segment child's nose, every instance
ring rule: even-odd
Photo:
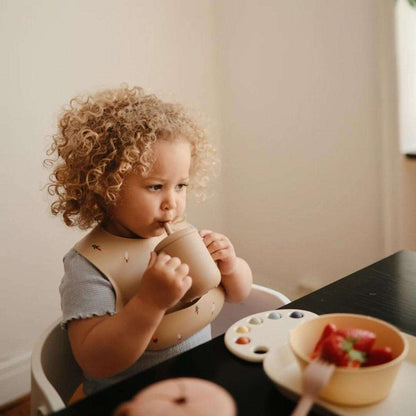
[[[174,209],[176,206],[176,202],[175,198],[173,194],[169,193],[170,194],[167,194],[162,203],[162,209],[165,210],[165,211]]]

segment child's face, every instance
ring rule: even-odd
[[[163,223],[168,222],[173,222],[182,216],[186,207],[186,187],[189,182],[189,173],[191,161],[191,148],[189,143],[185,141],[178,141],[170,142],[161,139],[153,145],[155,161],[148,175],[144,177],[140,174],[132,174],[126,177],[122,186],[119,199],[115,207],[111,209],[109,217],[105,224],[106,230],[118,236],[132,238],[139,236],[145,238],[163,235],[164,230]]]

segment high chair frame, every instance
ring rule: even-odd
[[[84,380],[83,372],[74,359],[68,338],[67,331],[61,330],[59,318],[41,335],[32,352],[31,369],[31,416],[43,416],[64,408],[76,389]],[[221,335],[235,322],[248,315],[278,308],[290,302],[289,298],[279,292],[253,283],[251,292],[246,300],[238,304],[226,303],[219,315],[211,324],[212,338]]]
[[[213,338],[225,333],[228,328],[234,323],[246,316],[265,311],[279,308],[289,303],[290,299],[280,292],[267,287],[256,284],[252,284],[250,295],[242,302],[238,303],[225,303],[222,310],[216,319],[211,324],[211,333]]]
[[[42,416],[59,410],[65,407],[68,401],[76,389],[84,380],[83,374],[81,369],[76,362],[71,349],[67,333],[67,331],[61,330],[59,318],[41,335],[32,352],[31,367],[31,416]]]

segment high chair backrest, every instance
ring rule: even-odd
[[[278,308],[285,305],[290,302],[289,298],[283,294],[277,291],[257,284],[253,284],[249,295],[242,303],[225,303],[219,315],[211,324],[211,332],[213,338],[224,333],[232,324],[246,316],[257,313]]]
[[[60,321],[58,318],[45,332],[40,338],[36,344],[32,352],[31,369],[31,416],[37,416],[46,415],[51,412],[64,408],[66,404],[78,386],[82,383],[84,379],[82,371],[74,359],[66,331],[62,330],[60,326]]]

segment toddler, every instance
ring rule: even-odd
[[[64,256],[64,274],[60,287],[63,317],[62,326],[66,329],[75,358],[85,374],[84,393],[89,394],[209,340],[211,336],[209,323],[214,317],[215,302],[221,304],[221,292],[228,302],[240,302],[248,296],[252,281],[251,271],[247,263],[236,255],[230,240],[222,234],[204,229],[198,231],[221,273],[221,285],[190,304],[181,305],[180,300],[192,284],[188,265],[162,252],[156,255],[154,248],[166,235],[164,230],[166,223],[175,230],[189,225],[184,220],[188,187],[202,197],[207,183],[207,178],[215,163],[214,150],[203,131],[180,105],[163,102],[154,95],[148,95],[139,87],[129,88],[124,85],[119,88],[101,91],[85,98],[75,97],[59,118],[58,131],[48,152],[47,164],[54,167],[47,191],[57,199],[50,205],[53,215],[62,215],[66,225],[92,230]],[[179,333],[167,319],[175,314],[189,314],[197,325],[186,331]]]

